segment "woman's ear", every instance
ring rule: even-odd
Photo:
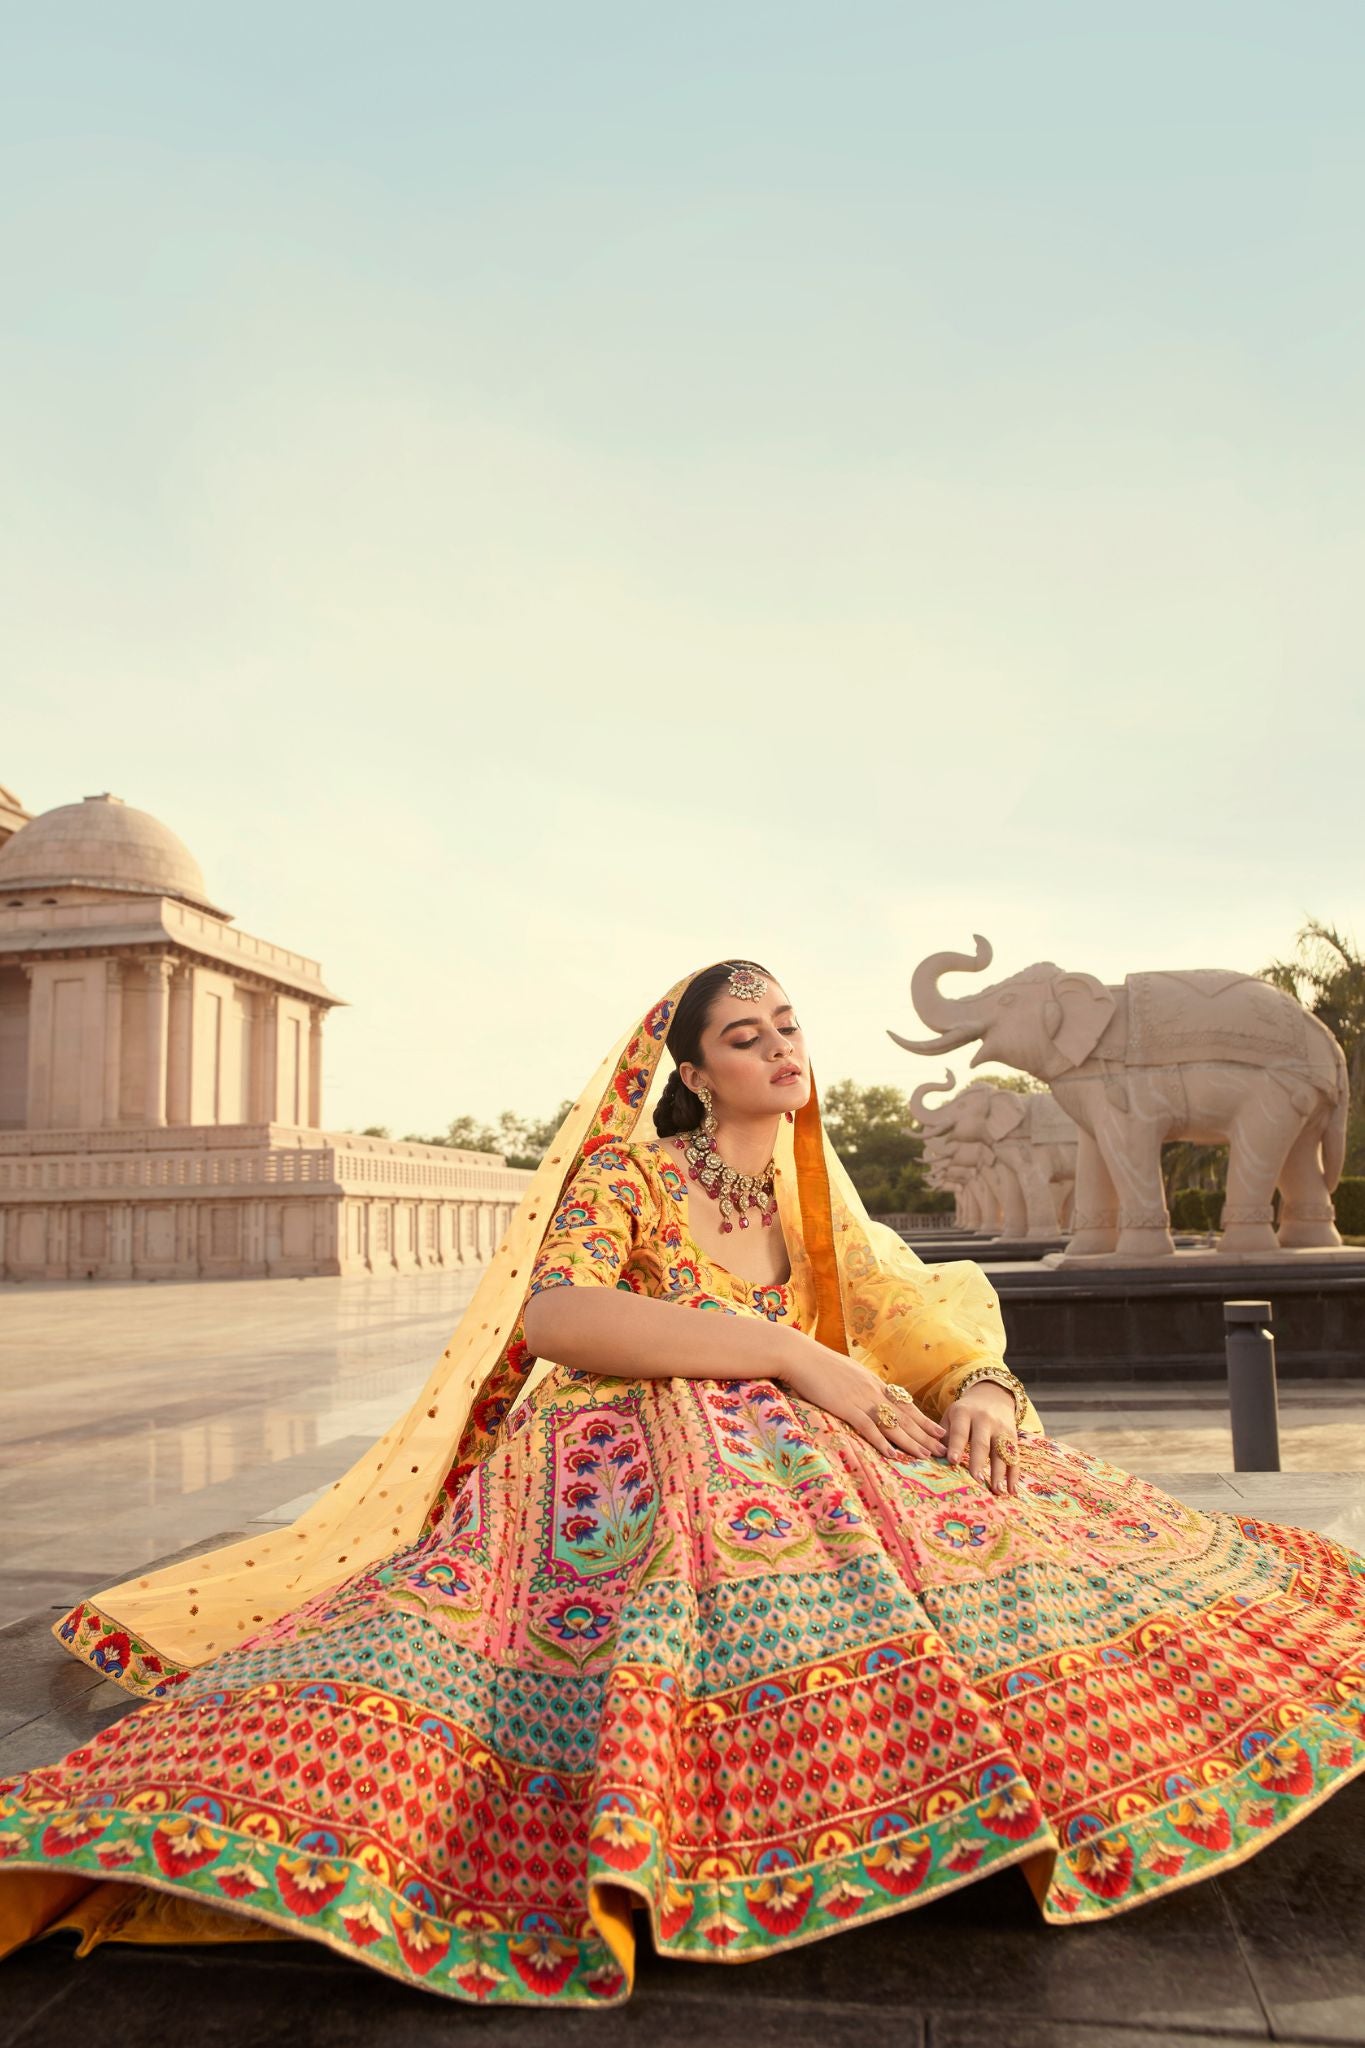
[[[684,1086],[693,1092],[698,1093],[705,1082],[701,1069],[691,1062],[681,1062],[676,1070]]]

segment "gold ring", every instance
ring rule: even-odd
[[[896,1425],[898,1419],[895,1410],[889,1401],[883,1401],[873,1410],[873,1419],[883,1431],[887,1431]]]
[[[1015,1436],[1002,1432],[991,1436],[990,1447],[993,1454],[997,1455],[1007,1464],[1016,1464],[1018,1460],[1018,1446]]]
[[[914,1397],[907,1389],[897,1384],[890,1384],[887,1388],[887,1392],[891,1400],[900,1403],[907,1403],[914,1407]]]

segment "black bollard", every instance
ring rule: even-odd
[[[1280,1459],[1274,1337],[1268,1327],[1273,1314],[1269,1301],[1234,1300],[1223,1304],[1234,1469],[1238,1471],[1279,1471]]]

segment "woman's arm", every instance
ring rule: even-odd
[[[575,1369],[611,1376],[641,1378],[772,1379],[849,1423],[874,1446],[892,1454],[941,1455],[946,1431],[908,1403],[901,1406],[896,1423],[883,1431],[873,1419],[873,1410],[886,1400],[886,1386],[871,1369],[818,1343],[809,1335],[757,1317],[708,1313],[617,1288],[558,1286],[533,1295],[523,1311],[523,1326],[530,1351]]]
[[[681,1311],[678,1304],[613,1288],[562,1285],[535,1294],[524,1307],[523,1326],[530,1351],[572,1368],[606,1375],[637,1378],[691,1377],[784,1379],[798,1349],[813,1340],[765,1319]]]

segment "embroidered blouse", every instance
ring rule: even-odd
[[[688,1179],[678,1155],[661,1140],[604,1143],[589,1155],[569,1185],[534,1262],[528,1293],[532,1296],[553,1287],[569,1285],[613,1286],[711,1312],[758,1316],[799,1329],[811,1329],[816,1311],[805,1262],[796,1261],[788,1282],[760,1285],[728,1270],[702,1249],[690,1232]]]

